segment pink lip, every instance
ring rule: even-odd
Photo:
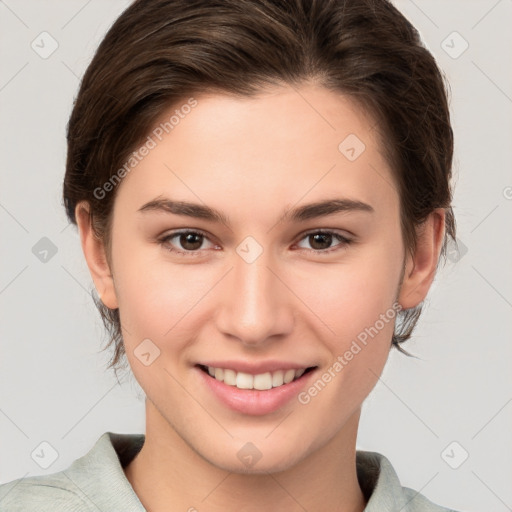
[[[296,363],[272,360],[258,363],[245,361],[240,361],[226,360],[224,361],[213,361],[201,362],[200,364],[204,366],[208,366],[216,368],[231,369],[237,372],[242,372],[252,374],[254,375],[281,370],[295,369],[296,370],[316,366],[314,365],[304,365]]]
[[[298,394],[308,383],[317,370],[312,370],[299,378],[287,384],[267,390],[247,390],[239,389],[234,386],[230,386],[212,377],[197,366],[194,369],[207,387],[218,400],[231,409],[244,414],[251,415],[262,415],[271,413],[276,411],[298,395]],[[218,368],[223,366],[215,366]]]

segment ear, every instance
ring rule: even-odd
[[[82,249],[90,272],[100,299],[105,306],[111,309],[118,309],[118,304],[112,275],[106,255],[106,250],[102,241],[93,230],[91,219],[89,203],[83,201],[78,203],[75,210],[75,214],[79,231]]]
[[[414,256],[408,255],[402,284],[398,300],[404,309],[414,308],[424,300],[434,279],[445,233],[445,210],[441,207],[432,212],[422,225],[417,230],[418,237],[416,250]]]

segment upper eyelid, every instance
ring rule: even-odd
[[[346,238],[352,238],[350,237],[354,236],[345,230],[341,230],[332,228],[318,228],[314,229],[311,229],[304,232],[297,236],[304,237],[310,234],[319,233],[329,233],[336,234],[342,236]]]

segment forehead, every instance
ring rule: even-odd
[[[374,120],[351,99],[338,93],[314,86],[293,87],[287,86],[273,89],[250,98],[221,94],[197,95],[193,108],[185,99],[164,112],[148,136],[152,147],[122,181],[117,199],[141,203],[159,196],[171,195],[182,200],[213,200],[219,210],[224,202],[242,205],[252,204],[261,208],[296,203],[302,196],[310,202],[325,197],[326,192],[340,192],[366,202],[392,200],[394,191],[391,172],[382,153]]]

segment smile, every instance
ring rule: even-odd
[[[216,380],[222,382],[227,385],[240,389],[251,390],[267,390],[285,385],[298,379],[304,374],[315,368],[313,367],[296,369],[280,370],[252,375],[254,374],[243,372],[237,372],[231,369],[217,368],[210,366],[198,365],[202,370]]]

